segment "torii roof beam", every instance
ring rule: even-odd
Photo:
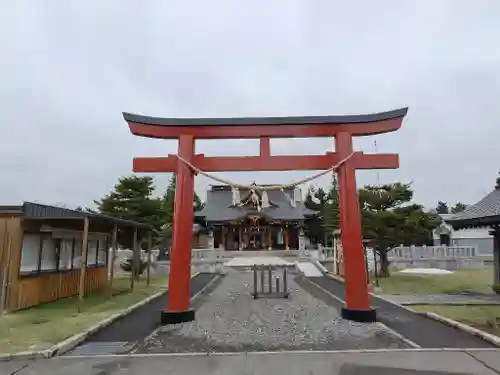
[[[144,116],[127,113],[123,113],[124,119],[128,122],[130,130],[134,135],[146,137],[168,139],[176,139],[183,135],[191,135],[199,139],[208,139],[213,138],[220,139],[229,138],[238,139],[268,137],[321,137],[332,136],[341,132],[346,132],[354,136],[364,136],[380,134],[395,131],[401,127],[403,118],[407,113],[407,107],[391,111],[365,115],[326,116],[280,117],[248,118],[161,118]]]

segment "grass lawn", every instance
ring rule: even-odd
[[[493,266],[485,266],[485,267],[474,269],[460,269],[449,275],[424,275],[406,274],[397,272],[393,272],[389,278],[379,278],[380,291],[376,291],[380,294],[397,294],[401,295],[408,294],[452,293],[455,292],[472,292],[493,293],[491,287],[493,280]]]
[[[135,283],[134,291],[127,291],[130,284],[130,278],[117,278],[114,282],[114,292],[115,296],[108,300],[105,292],[97,292],[85,297],[83,311],[79,315],[77,311],[78,297],[73,297],[37,306],[6,315],[0,317],[0,353],[10,353],[22,351],[34,351],[46,349],[57,343],[94,325],[106,318],[132,305],[161,290],[167,288],[168,276],[163,277],[153,277],[148,288],[144,279]]]
[[[500,337],[500,306],[411,306],[412,309],[423,311],[431,311],[481,330],[496,335]]]

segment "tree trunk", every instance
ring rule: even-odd
[[[382,249],[378,251],[380,256],[380,276],[383,277],[388,277],[390,276],[389,267],[389,262],[387,254],[387,251],[384,249]]]

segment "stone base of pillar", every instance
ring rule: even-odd
[[[343,307],[341,310],[341,315],[343,319],[351,320],[352,321],[366,323],[373,322],[377,322],[376,315],[376,309],[368,309],[364,310],[354,309]]]
[[[193,321],[195,320],[195,311],[191,309],[189,309],[189,310],[177,312],[161,311],[161,325],[165,325],[176,324]]]

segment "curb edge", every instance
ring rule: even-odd
[[[97,323],[86,330],[78,333],[44,350],[29,352],[5,353],[0,353],[0,362],[3,362],[11,360],[23,360],[41,358],[51,358],[55,356],[63,354],[72,349],[87,339],[91,335],[104,328],[121,318],[125,316],[155,299],[160,297],[168,292],[168,284],[166,288],[140,301],[121,312],[112,315]],[[197,272],[192,274],[191,278],[198,276],[201,272]]]

